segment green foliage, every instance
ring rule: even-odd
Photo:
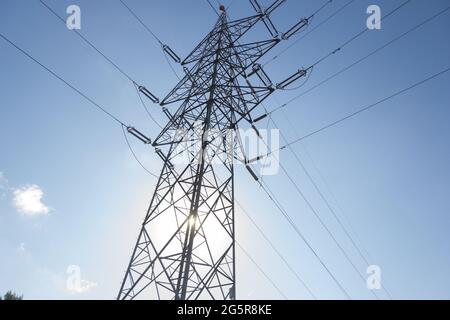
[[[23,296],[21,295],[19,295],[11,291],[9,291],[3,296],[3,300],[23,300]],[[2,298],[0,295],[0,300],[2,300]]]

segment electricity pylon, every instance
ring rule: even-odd
[[[234,175],[234,159],[242,161],[256,180],[257,178],[248,165],[248,161],[243,154],[237,133],[238,123],[242,120],[249,122],[256,131],[250,112],[276,89],[284,86],[305,75],[299,71],[278,85],[273,85],[257,61],[283,38],[274,28],[269,16],[284,0],[277,0],[268,9],[255,8],[258,12],[253,16],[229,22],[223,8],[217,22],[212,30],[181,63],[186,74],[160,104],[169,121],[153,143],[133,127],[128,131],[145,143],[152,143],[164,163],[149,207],[143,223],[117,299],[236,299],[235,248]],[[239,40],[261,20],[273,35],[269,40],[254,41],[241,44]],[[143,86],[140,91],[155,102],[160,102]],[[173,115],[165,105],[182,103]],[[258,85],[252,85],[247,78],[251,74],[257,74]],[[171,58],[179,58],[171,50]]]

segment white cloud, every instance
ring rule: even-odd
[[[26,215],[31,216],[44,215],[48,214],[50,210],[42,201],[44,193],[40,187],[36,185],[28,185],[18,189],[13,190],[13,204],[17,211]]]

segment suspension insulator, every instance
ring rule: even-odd
[[[268,113],[264,114],[254,119],[252,122],[255,123],[267,117],[268,115],[266,114]]]
[[[138,90],[148,98],[154,103],[159,103],[159,99],[148,90],[148,89],[143,86],[140,86],[139,85]]]
[[[277,38],[279,34],[279,33],[275,26],[272,22],[268,15],[265,15],[262,20],[267,29],[273,38]]]
[[[272,86],[272,82],[271,80],[260,64],[256,63],[252,66],[252,71],[246,76],[249,77],[255,74],[256,74],[263,84],[267,87],[268,87]]]
[[[259,179],[258,177],[251,168],[251,167],[247,165],[246,168],[255,180],[258,181]]]
[[[167,45],[163,45],[163,50],[177,63],[181,63],[181,60],[179,56]]]
[[[169,159],[165,156],[161,150],[162,149],[156,148],[155,147],[155,151],[162,160],[167,163],[168,167],[172,169],[173,167],[174,169],[174,166]]]
[[[139,140],[146,144],[150,144],[152,143],[150,138],[149,138],[139,131],[133,127],[130,126],[126,128],[128,132],[129,133],[135,137]]]
[[[258,161],[262,159],[263,158],[265,157],[263,155],[259,155],[261,156],[258,156],[249,160],[246,161],[246,164],[250,164]]]
[[[307,70],[303,69],[301,69],[294,73],[294,74],[283,81],[277,84],[276,87],[278,89],[285,89],[286,87],[300,78],[305,76],[307,74]]]
[[[299,32],[299,31],[307,26],[308,26],[309,22],[308,18],[302,18],[302,19],[287,31],[286,32],[282,34],[281,38],[284,40],[287,40],[292,36]]]
[[[255,11],[259,13],[262,13],[262,9],[258,2],[256,1],[258,0],[250,0],[250,2]]]
[[[287,1],[288,0],[277,0],[273,2],[272,5],[269,6],[265,11],[265,12],[268,16],[270,14],[275,10],[281,5]]]
[[[269,78],[267,74],[263,69],[264,68],[260,67],[256,74],[257,74],[258,77],[266,87],[272,86],[272,82],[270,78]]]

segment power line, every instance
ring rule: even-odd
[[[289,146],[299,142],[321,132],[334,126],[346,120],[356,116],[381,104],[395,97],[400,95],[421,85],[450,71],[450,67],[447,67],[439,72],[432,75],[424,79],[396,92],[391,95],[384,98],[380,100],[354,112],[348,115],[309,133],[299,138],[295,139],[287,144],[281,147],[277,150],[282,150]],[[273,153],[275,150],[272,150]]]
[[[132,149],[129,143],[124,130],[125,126],[122,122],[113,116],[108,112],[79,91],[53,72],[40,63],[28,54],[21,49],[19,48],[10,41],[3,36],[1,37],[7,41],[26,55],[31,59],[43,67],[52,74],[67,85],[80,94],[86,99],[87,99],[92,103],[93,103],[112,118],[120,123],[127,142],[128,146],[133,154],[133,155],[143,168],[145,169],[145,167],[140,163]],[[281,205],[278,200],[275,199],[272,191],[269,190],[267,184],[265,184],[265,187],[271,192],[269,193],[268,194],[270,199],[281,206]],[[328,271],[335,281],[337,281],[337,280],[330,272],[326,266],[323,262],[317,255],[313,249],[312,249],[308,243],[307,243],[310,248],[316,256],[325,268]],[[275,286],[273,282],[270,278],[268,278],[272,283],[284,297],[285,297],[278,287]],[[348,295],[341,285],[340,288],[343,289],[344,293],[348,296]],[[134,82],[132,83],[136,85],[136,84],[130,77],[129,79]],[[147,171],[151,174],[156,177],[156,175],[154,175],[149,171]],[[253,262],[259,267],[254,261],[252,258]],[[260,269],[266,276],[267,278],[267,275]],[[120,68],[117,69],[120,71]],[[271,196],[270,194],[272,194],[272,198]],[[338,281],[337,283],[340,285]],[[121,1],[123,4],[122,0]]]
[[[136,81],[126,72],[121,68],[113,61],[100,50],[90,41],[78,31],[76,29],[72,29],[73,32],[83,40],[93,49],[98,53],[123,75],[129,80],[134,83],[136,83]],[[39,0],[41,4],[57,18],[65,25],[66,25],[66,21],[48,5],[42,0]]]
[[[326,2],[315,11],[313,13],[309,18],[313,18],[316,14],[323,10],[325,7],[333,2],[333,0],[327,0]]]
[[[343,231],[346,235],[349,240],[367,266],[371,265],[368,260],[356,242],[348,231],[335,211],[321,190],[304,164],[299,157],[297,153],[290,145],[289,149],[300,166],[319,195],[320,197],[334,217]],[[392,298],[390,292],[386,289],[384,285],[381,285],[391,300]],[[292,126],[290,119],[286,117],[288,122],[293,128],[295,131],[295,127]],[[287,142],[287,140],[281,132],[281,135],[284,141]],[[276,127],[276,125],[271,116],[270,118]]]
[[[325,230],[342,253],[347,261],[349,262],[354,270],[361,279],[365,282],[366,280],[360,271],[356,266],[346,251],[334,235],[332,231],[328,227],[322,219],[310,201],[308,200],[303,192],[285,168],[280,162],[279,159],[275,159],[279,162],[280,167],[289,180],[293,185],[300,196],[302,200],[303,200]],[[312,178],[306,170],[306,168],[301,164],[303,169],[307,174],[311,182],[316,185]],[[275,127],[278,127],[274,119],[269,115],[269,119],[273,123]],[[371,292],[378,300],[379,298],[375,292],[371,290]],[[270,148],[264,140],[263,141],[267,148]],[[267,111],[266,107],[262,104],[263,108]],[[284,135],[282,133],[282,137],[285,141]],[[320,191],[316,186],[317,190]]]
[[[355,236],[355,237],[361,245],[361,247],[365,257],[368,257],[368,260],[372,260],[370,253],[366,249],[363,244],[361,239],[358,235],[350,220],[344,210],[340,204],[329,183],[317,165],[315,160],[313,158],[305,145],[301,143],[302,149],[303,147],[304,152],[310,161],[313,167],[324,184],[328,192],[331,196],[342,215],[344,217],[349,228]],[[287,117],[284,112],[283,113],[284,116]],[[290,149],[294,150],[293,148]]]
[[[278,256],[293,274],[296,278],[308,292],[314,299],[318,299],[309,287],[305,282],[286,259],[276,247],[266,234],[256,222],[250,215],[244,207],[237,200],[236,202],[241,209],[255,227]]]
[[[166,53],[165,47],[167,50],[167,47],[162,41],[151,29],[147,24],[143,22],[143,21],[136,13],[133,9],[126,4],[123,0],[119,0],[122,4],[131,14],[144,28],[158,43],[161,47],[164,55],[164,57],[171,70],[179,81],[181,79],[180,77],[170,62],[167,56],[167,51]]]
[[[270,111],[271,114],[283,108],[294,101],[316,89],[331,80],[362,62],[394,43],[428,23],[450,10],[449,6],[430,17],[409,29],[381,46],[372,51],[368,54],[359,59],[328,77],[310,88],[299,94],[295,96],[283,104]]]
[[[274,193],[272,192],[270,188],[264,180],[259,180],[255,179],[260,187],[261,187],[271,201],[274,203],[278,210],[289,224],[291,225],[295,232],[302,240],[307,246],[325,270],[337,285],[347,298],[351,299],[350,296],[342,285],[336,277],[327,266],[320,256],[296,225],[290,216],[280,203],[276,198]],[[269,153],[267,154],[273,153],[273,151]]]
[[[0,37],[8,43],[41,67],[74,91],[85,99],[101,111],[110,118],[117,122],[117,123],[125,127],[125,124],[115,116],[97,103],[91,98],[89,97],[74,86],[60,76],[55,72],[45,65],[39,61],[26,51],[17,45],[11,40],[1,33],[0,32]]]
[[[164,57],[172,72],[178,80],[181,80],[181,78],[178,74],[175,69],[172,65],[172,64],[168,58],[167,53],[164,51],[163,50]]]
[[[72,29],[72,31],[99,54],[117,70],[131,82],[136,89],[138,86],[137,82],[126,72],[120,67],[111,59],[89,40],[85,36],[75,29]],[[65,25],[66,21],[48,5],[43,0],[39,0],[42,5],[57,18]],[[158,127],[163,128],[159,123],[150,113],[142,99],[142,98],[140,93],[138,89],[137,92],[138,96],[146,112],[150,118]]]
[[[310,34],[319,28],[323,25],[341,12],[352,3],[356,0],[350,0],[329,16],[310,30],[297,39],[288,46],[282,50],[277,54],[273,57],[264,63],[263,66],[265,66],[277,59],[287,51],[290,49]],[[327,2],[325,5],[328,4]]]
[[[447,7],[429,18],[410,29],[381,47],[372,52],[368,55],[357,61],[348,67],[342,70],[347,70],[358,63],[367,58],[415,30],[439,16],[444,13],[448,11],[450,7]],[[305,136],[299,139],[303,139],[313,134],[317,133],[341,122],[381,103],[400,94],[417,86],[443,73],[448,71],[448,69],[440,73],[428,78],[423,81],[416,84],[382,100],[374,104],[356,112],[333,123],[320,129],[309,135]],[[332,208],[329,204],[316,184],[312,179],[307,171],[305,171],[308,176],[321,197],[325,202],[327,206],[338,221],[338,222],[355,247],[358,251],[361,256],[365,261],[368,264],[367,260],[352,238],[339,219]],[[292,150],[291,145],[301,140],[297,139],[292,142],[287,144],[279,149],[283,149],[288,147]],[[407,1],[402,4],[389,13],[386,17],[392,14],[403,6],[410,1]],[[346,45],[355,39],[363,33],[359,33],[344,44],[342,47]],[[294,151],[294,154],[297,160],[304,169],[306,169],[298,158]],[[390,293],[384,288],[387,294],[390,296]],[[269,118],[273,120],[270,114],[269,114]],[[328,77],[327,81],[330,79]],[[286,174],[288,173],[284,170]],[[296,182],[292,181],[294,184]]]
[[[139,91],[138,85],[135,83],[133,83],[133,85],[136,91],[141,104],[144,110],[152,121],[160,128],[162,129],[163,128],[159,123],[153,116],[149,111]]]
[[[236,243],[241,250],[258,269],[260,272],[271,284],[279,293],[284,299],[288,300],[288,298],[281,290],[276,284],[273,280],[259,265],[243,247],[237,240]]]
[[[280,167],[289,180],[294,186],[297,192],[301,197],[311,211],[318,220],[320,224],[325,230],[339,249],[343,254],[346,259],[351,265],[354,270],[363,281],[364,282],[366,281],[365,277],[361,273],[343,247],[339,242],[332,232],[320,216],[317,211],[309,200],[308,200],[303,192],[284,166],[280,162]],[[316,191],[323,197],[322,193],[320,191],[312,178],[309,174],[306,169],[300,161],[301,166],[307,175],[312,184],[316,187]],[[374,291],[371,291],[373,295],[377,298],[379,298]],[[271,117],[273,123],[277,128],[277,125]],[[335,212],[328,206],[333,213]],[[323,198],[327,204],[329,203]],[[285,140],[284,136],[282,135],[283,139]],[[336,215],[335,218],[338,219]]]
[[[330,52],[311,65],[315,66],[319,64],[331,56],[342,50],[345,47],[365,33],[369,30],[371,30],[366,27],[365,28],[346,41],[335,49]],[[412,0],[406,0],[387,14],[381,18],[381,21],[385,20],[391,16],[411,1]]]
[[[354,116],[359,113],[364,111],[398,95],[417,86],[438,76],[450,70],[448,67],[447,69],[426,79],[419,82],[386,98],[379,101],[375,104],[369,106],[338,121],[331,124],[334,125],[349,118]],[[439,15],[448,10],[449,9],[445,9],[414,28],[406,33],[401,36],[403,36],[410,32],[411,32],[427,22],[430,21]],[[391,14],[396,11],[408,2],[408,1],[399,6],[390,13]],[[296,140],[295,140],[279,149],[284,149],[284,148],[293,144]],[[334,216],[337,218],[337,216],[332,209],[327,200],[326,202],[327,204],[332,211]],[[361,251],[358,249],[358,250],[365,261],[368,263]],[[344,45],[345,45],[357,38],[353,37],[351,40],[347,41]],[[320,131],[330,127],[330,125],[316,132],[314,133],[320,132]],[[321,198],[325,199],[322,193],[320,192]],[[320,191],[317,186],[314,181],[314,184],[319,192]],[[344,227],[343,228],[348,236],[350,236]],[[353,239],[352,242],[357,248],[356,244]],[[342,223],[338,218],[339,223],[343,227]],[[390,294],[385,288],[386,293],[390,296]],[[289,177],[289,175],[283,167],[285,172]],[[295,181],[290,180],[295,184]],[[356,268],[353,264],[352,265]]]
[[[122,129],[124,137],[125,140],[128,147],[134,158],[141,167],[149,174],[153,177],[159,179],[159,177],[146,168],[143,164],[139,159],[135,153],[129,141],[125,130],[125,126],[122,125]]]
[[[303,169],[306,174],[316,190],[329,209],[332,213],[335,218],[342,229],[367,265],[369,265],[369,262],[347,230],[319,188],[305,167],[290,144],[288,147],[293,154],[296,160]],[[328,78],[324,81],[319,84],[321,84],[327,81],[357,64],[374,54],[400,39],[441,15],[447,12],[450,8],[449,6],[428,18],[390,41],[369,54],[358,60],[349,66],[343,69],[339,72]],[[383,284],[383,288],[388,295],[392,298],[391,294]],[[295,129],[291,122],[289,118],[285,116],[290,125]],[[269,114],[269,118],[273,121],[273,119]],[[284,138],[283,138],[286,142],[288,141]],[[316,88],[317,86],[311,87]]]
[[[211,0],[206,0],[210,7],[214,12],[218,17],[219,15],[219,14],[210,1]],[[216,1],[217,3],[217,0]]]
[[[307,135],[293,141],[277,149],[277,150],[281,150],[311,136],[335,125],[358,114],[376,106],[384,102],[421,85],[450,71],[450,67],[436,73],[431,76],[416,83],[393,94],[351,114],[317,130]],[[351,298],[346,291],[334,275],[326,265],[311,245],[303,235],[276,198],[275,196],[268,186],[264,181],[260,181],[259,184],[269,198],[275,205],[299,236],[313,253],[327,272],[347,297]],[[272,154],[275,150],[271,150],[266,156]]]
[[[122,4],[135,18],[149,33],[162,47],[164,45],[162,41],[160,39],[150,28],[147,24],[142,21],[139,17],[123,0],[119,0]]]
[[[345,289],[336,277],[331,271],[317,252],[303,234],[298,228],[289,215],[278,200],[277,200],[275,196],[267,184],[263,180],[259,184],[260,186],[267,195],[270,200],[274,203],[277,208],[286,220],[291,226],[297,234],[307,246],[325,270],[348,299],[352,299],[350,296]]]
[[[136,158],[136,157],[129,144],[127,145],[131,148],[130,149],[135,157]],[[125,124],[121,123],[122,125],[122,129],[124,129],[124,125]],[[124,132],[124,133],[126,137],[125,130]],[[61,81],[62,79],[58,77]],[[106,110],[101,109],[104,111]],[[72,88],[74,89],[73,86]],[[53,75],[55,75],[54,73]],[[121,2],[122,2],[122,1],[121,0]],[[208,2],[209,2],[209,1],[208,0]],[[331,1],[330,0],[330,2],[331,2]],[[407,2],[408,2],[408,1],[407,0]],[[33,60],[34,60],[34,59],[33,58]],[[41,64],[41,66],[42,66],[42,65]],[[48,69],[48,71],[49,71],[49,70]],[[67,84],[67,83],[66,82],[66,84]],[[86,97],[85,96],[85,98],[86,98]],[[117,119],[116,118],[116,120],[117,120]],[[127,141],[128,143],[128,140]],[[287,146],[288,146],[288,145],[287,144]],[[136,160],[137,160],[138,159],[136,159]],[[142,164],[141,165],[142,167]],[[272,194],[273,194],[273,193],[272,192]]]

